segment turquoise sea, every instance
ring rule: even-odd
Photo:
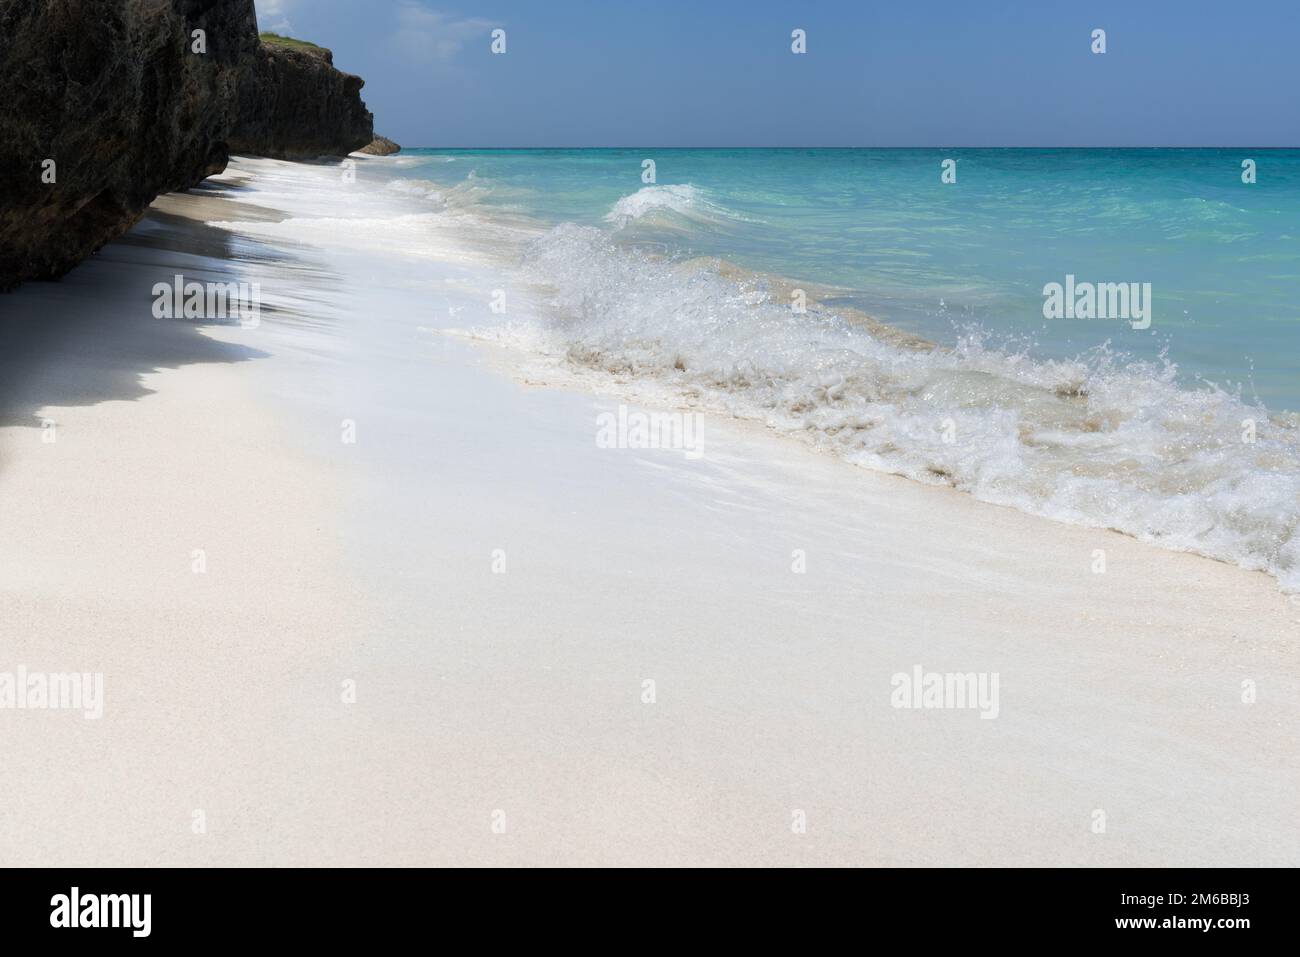
[[[356,164],[359,189],[314,196],[321,219],[275,227],[280,233],[345,228],[412,261],[396,277],[435,289],[447,255],[477,269],[462,330],[526,350],[599,389],[652,394],[667,404],[749,420],[860,466],[959,489],[983,500],[1069,523],[1114,529],[1167,548],[1195,552],[1273,574],[1289,592],[1300,588],[1300,150],[416,150]],[[1132,293],[1132,314],[1106,318],[1045,317],[1045,293],[1055,285]],[[509,294],[510,308],[488,308],[496,294]],[[1247,160],[1257,182],[1242,182]]]
[[[409,150],[402,156],[442,161],[403,167],[402,172],[451,188],[474,173],[482,203],[528,214],[552,225],[567,221],[619,231],[621,241],[660,244],[672,255],[714,255],[757,271],[837,287],[847,303],[935,342],[951,343],[968,322],[1035,355],[1066,359],[1107,341],[1118,352],[1149,360],[1166,353],[1184,382],[1203,378],[1279,409],[1300,410],[1300,150],[1180,149],[1123,150],[745,149],[603,149],[599,150]],[[1103,320],[1043,320],[1043,288],[1069,274],[1090,282],[1150,282],[1154,322],[1144,332]],[[941,183],[943,160],[956,160],[956,183]],[[1256,161],[1256,183],[1242,183],[1244,159]],[[642,183],[644,160],[654,161],[655,184]]]

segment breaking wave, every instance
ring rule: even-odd
[[[605,220],[619,229],[640,221],[651,222],[661,225],[671,225],[674,219],[690,224],[709,223],[719,224],[728,220],[751,221],[746,218],[710,200],[702,189],[687,183],[647,185],[634,193],[620,198],[605,216]]]

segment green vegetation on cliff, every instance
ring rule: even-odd
[[[258,37],[265,44],[273,44],[309,50],[322,50],[326,49],[311,42],[281,35],[273,32],[261,32]]]

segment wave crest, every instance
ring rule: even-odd
[[[605,220],[620,229],[638,221],[652,221],[661,225],[670,225],[674,218],[695,223],[721,223],[727,220],[749,221],[746,218],[709,199],[703,190],[691,184],[656,184],[644,186],[635,193],[619,198],[605,216]]]

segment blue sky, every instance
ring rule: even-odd
[[[478,147],[529,146],[1300,146],[1300,0],[1227,3],[1204,0],[917,0],[885,3],[874,0],[656,0],[256,0],[261,25],[333,48],[337,66],[366,78],[365,100],[376,115],[376,129],[407,146]],[[807,54],[792,54],[790,34],[795,27],[807,31]],[[506,54],[490,53],[490,32],[506,29]],[[1106,30],[1107,53],[1090,52],[1092,29]]]

